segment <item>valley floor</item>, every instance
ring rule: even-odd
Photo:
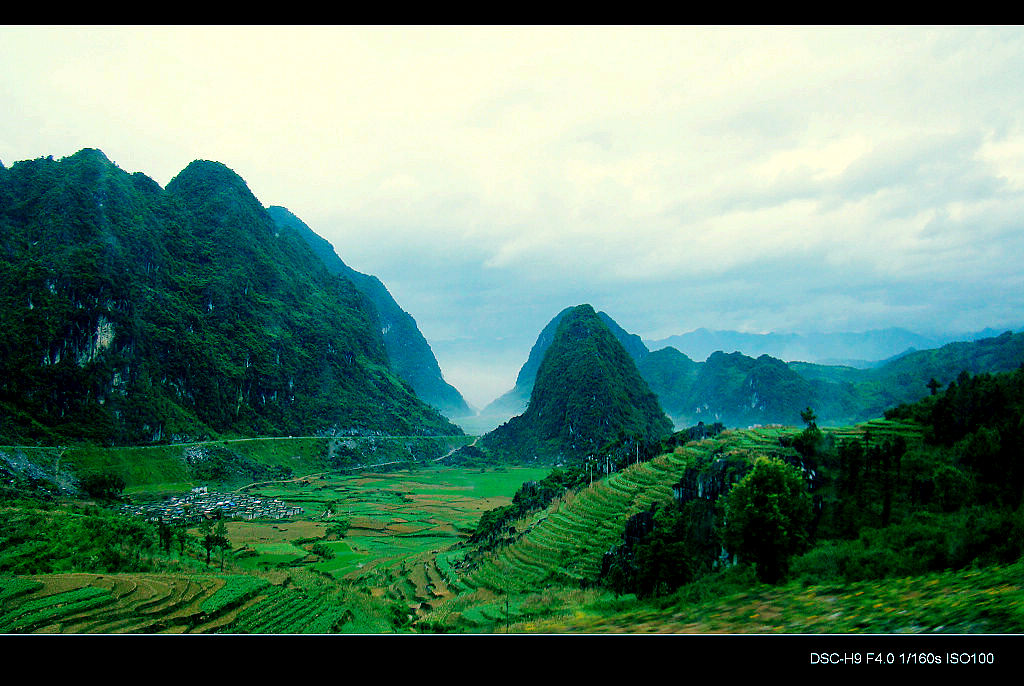
[[[295,509],[287,520],[227,520],[223,550],[202,548],[203,528],[193,525],[164,552],[130,526],[101,549],[75,557],[87,531],[123,526],[112,511],[67,499],[36,501],[12,498],[0,502],[0,633],[149,633],[378,634],[389,633],[652,634],[1024,634],[1024,562],[844,584],[729,585],[713,581],[692,583],[670,595],[648,600],[614,593],[593,583],[604,553],[620,539],[626,518],[672,496],[672,486],[700,454],[733,455],[767,451],[797,430],[769,426],[691,443],[603,478],[516,522],[516,539],[485,553],[466,545],[484,511],[509,504],[520,485],[548,475],[548,467],[444,467],[432,457],[403,470],[350,473],[324,470],[313,458],[304,458],[308,475],[257,482],[245,489],[251,498],[280,501]],[[880,421],[835,432],[843,436],[920,435],[915,427]],[[155,473],[150,488],[135,483],[135,495],[157,500],[195,485]],[[82,570],[114,555],[126,567],[118,571]],[[270,453],[277,462],[290,460],[276,441]]]

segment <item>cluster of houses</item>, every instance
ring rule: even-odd
[[[297,516],[303,513],[303,508],[287,504],[277,499],[260,498],[240,493],[210,493],[206,487],[193,488],[188,495],[180,497],[172,497],[159,503],[122,505],[122,512],[151,521],[156,521],[161,518],[165,521],[190,523],[218,517],[249,520],[264,519],[281,519]]]

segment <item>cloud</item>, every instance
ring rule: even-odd
[[[195,158],[220,160],[240,174],[263,203],[285,205],[330,241],[353,268],[379,276],[429,337],[439,340],[532,338],[563,307],[589,301],[644,337],[657,338],[703,326],[764,331],[902,324],[924,327],[995,325],[1024,319],[1019,266],[1024,168],[1024,32],[1018,27],[728,27],[181,27],[0,28],[0,157],[5,163],[97,146],[125,170],[145,172],[163,185]]]

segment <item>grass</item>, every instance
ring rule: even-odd
[[[222,586],[202,603],[200,607],[202,612],[212,614],[220,611],[227,607],[238,603],[242,600],[251,596],[261,589],[268,585],[267,581],[258,577],[246,575],[231,575],[222,577],[224,581]]]
[[[51,595],[33,598],[21,603],[14,609],[0,616],[0,633],[19,633],[31,630],[36,627],[51,624],[63,617],[80,613],[105,605],[111,600],[110,592],[104,589],[88,586]]]
[[[759,586],[700,603],[681,600],[687,588],[667,599],[642,603],[630,597],[613,602],[610,596],[576,610],[571,617],[555,617],[513,626],[512,631],[566,633],[688,633],[826,634],[1019,633],[1024,631],[1024,563],[840,586],[805,586],[796,583],[780,586]]]
[[[671,494],[671,486],[693,458],[721,447],[721,454],[744,454],[775,449],[780,436],[796,433],[792,428],[763,427],[749,432],[730,432],[720,441],[706,441],[630,468],[558,500],[553,507],[515,522],[523,536],[513,545],[476,557],[464,543],[484,510],[507,504],[523,481],[543,479],[549,468],[464,469],[434,466],[379,473],[344,474],[333,471],[320,478],[254,486],[248,492],[304,506],[305,518],[275,522],[229,521],[226,574],[137,574],[18,577],[0,576],[0,614],[8,626],[27,631],[322,633],[341,632],[378,633],[409,629],[405,615],[414,610],[421,627],[470,632],[538,632],[719,633],[1024,632],[1023,564],[839,586],[755,586],[741,590],[722,580],[709,580],[653,602],[614,596],[599,588],[580,588],[597,574],[603,553],[619,540],[626,517]],[[257,451],[264,458],[314,466],[321,439],[286,439],[280,441],[228,442],[230,449]],[[913,431],[897,423],[880,421],[833,431],[838,436],[913,436]],[[153,494],[189,483],[157,478],[134,484],[132,493]],[[313,561],[308,552],[312,541],[324,544],[334,556]],[[147,454],[116,448],[110,463]],[[338,519],[351,524],[342,540],[329,532]],[[151,474],[143,466],[133,465],[134,475]],[[379,455],[397,445],[377,443]],[[321,519],[330,502],[337,514]]]

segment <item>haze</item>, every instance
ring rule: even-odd
[[[216,159],[239,173],[264,205],[284,205],[329,240],[350,267],[379,276],[431,343],[447,378],[478,408],[511,387],[537,333],[562,308],[587,301],[626,328],[650,341],[702,327],[757,332],[859,331],[896,325],[927,334],[1019,326],[1024,320],[1024,232],[1024,31],[1016,27],[815,28],[705,27],[7,27],[0,29],[0,159],[4,163],[96,147],[127,172],[144,172],[163,186],[193,159]]]

